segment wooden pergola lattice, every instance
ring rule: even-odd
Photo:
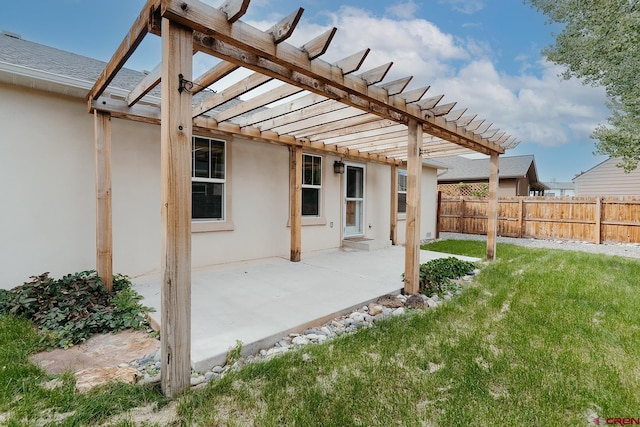
[[[412,77],[382,83],[392,64],[385,64],[359,73],[369,48],[331,64],[321,59],[336,33],[335,27],[298,48],[287,43],[303,12],[300,8],[265,32],[240,21],[249,6],[249,0],[229,0],[217,9],[196,0],[149,0],[88,95],[88,107],[95,117],[97,216],[97,269],[106,284],[111,284],[111,206],[110,121],[112,117],[161,125],[162,239],[162,387],[167,396],[175,396],[189,386],[190,366],[191,198],[191,140],[193,131],[238,136],[250,140],[288,146],[290,150],[291,261],[299,261],[301,251],[301,218],[302,150],[339,156],[343,158],[392,165],[392,180],[399,166],[407,168],[407,204],[405,272],[405,293],[417,293],[419,280],[420,178],[423,158],[478,152],[490,155],[490,197],[487,259],[494,259],[497,215],[498,156],[516,145],[517,141],[464,109],[454,110],[455,103],[440,104],[444,95],[426,96],[429,86],[405,91]],[[148,33],[162,37],[162,62],[125,97],[110,95],[108,86]],[[193,94],[242,68],[251,70],[252,74],[194,105]],[[192,69],[193,55],[199,51],[221,60],[203,75],[193,78]],[[274,79],[282,84],[264,93],[250,97],[248,92]],[[159,104],[146,95],[161,83],[161,100]],[[391,233],[396,231],[396,216],[392,214]]]

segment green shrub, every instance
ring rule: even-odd
[[[120,331],[128,328],[141,329],[148,326],[145,314],[154,310],[139,303],[142,297],[131,288],[131,283],[125,275],[114,275],[114,291],[111,293],[106,290],[96,272],[92,270],[67,275],[60,279],[51,278],[48,273],[31,277],[32,281],[8,291],[0,292],[0,314],[7,314],[33,321],[42,333],[42,343],[49,347],[57,347],[66,348],[74,344],[84,341],[93,334]]]
[[[470,273],[476,268],[475,264],[452,257],[435,259],[420,265],[420,291],[426,295],[439,294],[449,290],[455,291],[459,286],[452,282],[451,279],[456,279]]]

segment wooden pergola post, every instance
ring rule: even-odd
[[[293,262],[299,262],[301,258],[301,230],[302,208],[302,147],[298,146],[290,147],[290,231],[291,235],[290,246],[290,260]]]
[[[420,242],[420,216],[422,168],[420,149],[422,138],[422,125],[415,120],[411,119],[408,124],[408,136],[407,185],[406,222],[405,267],[405,279],[404,294],[409,295],[419,292]]]
[[[112,247],[112,200],[111,177],[111,114],[102,112],[94,111],[95,166],[96,208],[96,270],[106,289],[111,292],[113,288]]]
[[[397,236],[398,232],[397,228],[398,220],[398,169],[397,165],[391,165],[391,180],[390,203],[390,239],[393,246],[397,245]]]
[[[496,250],[496,244],[498,220],[498,194],[499,172],[499,154],[494,152],[490,155],[489,178],[489,195],[487,211],[488,220],[487,231],[487,240],[486,259],[492,262],[495,258]]]
[[[191,190],[192,110],[192,96],[189,90],[185,90],[183,82],[192,80],[192,68],[193,40],[192,31],[163,18],[162,27],[161,173],[162,223],[161,300],[161,384],[164,394],[169,397],[175,397],[190,386],[191,360],[190,356],[191,332],[191,213],[192,207]]]

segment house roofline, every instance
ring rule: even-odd
[[[23,66],[0,61],[0,82],[5,82],[11,84],[70,96],[85,99],[89,91],[94,86],[92,82],[76,78]],[[126,97],[130,91],[113,86],[109,86],[108,90],[110,94],[123,97]],[[158,101],[160,99],[146,94],[147,99],[149,97]]]

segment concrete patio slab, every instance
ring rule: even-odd
[[[271,346],[291,332],[298,332],[314,325],[318,325],[377,299],[382,295],[399,293],[403,287],[401,275],[404,270],[404,247],[391,247],[373,251],[363,251],[344,249],[304,254],[300,263],[293,263],[283,258],[272,258],[242,263],[226,264],[192,270],[192,334],[191,347],[192,365],[195,370],[202,372],[224,363],[228,351],[239,339],[243,344],[243,354],[250,354]],[[134,289],[144,297],[143,304],[155,308],[151,320],[160,324],[160,276],[156,275],[133,278]],[[453,255],[421,250],[420,262]],[[466,260],[477,261],[477,258],[459,257]]]

